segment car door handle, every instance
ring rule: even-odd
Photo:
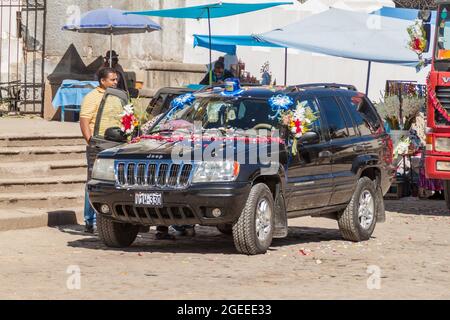
[[[353,147],[353,150],[356,152],[361,152],[365,150],[364,146],[358,145],[357,145]]]
[[[331,158],[333,154],[329,151],[324,151],[320,152],[318,156],[320,157],[318,158]]]

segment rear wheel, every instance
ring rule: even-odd
[[[236,249],[241,253],[249,255],[265,254],[272,242],[274,229],[274,202],[272,194],[267,185],[261,183],[252,187],[246,204],[238,220],[233,227],[233,237]]]
[[[357,242],[369,240],[374,231],[376,225],[378,208],[377,199],[377,193],[374,182],[367,177],[361,177],[358,182],[354,193],[349,204],[342,214],[339,215],[338,220],[339,228],[344,239]]]
[[[140,229],[140,227],[134,225],[115,222],[100,215],[97,215],[97,228],[99,237],[103,242],[106,246],[116,248],[123,248],[131,246],[135,240]]]

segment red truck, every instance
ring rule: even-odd
[[[436,23],[436,32],[434,42],[434,47],[431,70],[427,84],[429,96],[427,103],[426,157],[425,166],[426,176],[429,178],[443,180],[445,189],[445,196],[447,205],[450,210],[450,0],[437,0],[438,7]]]

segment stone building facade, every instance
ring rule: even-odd
[[[83,13],[91,10],[110,7],[130,11],[153,10],[185,6],[186,0],[157,1],[137,0],[130,1],[124,0],[28,0],[0,0],[1,60],[0,83],[3,102],[15,99],[13,108],[20,112],[40,114],[50,119],[56,116],[50,101],[63,79],[91,80],[102,56],[104,56],[110,45],[109,36],[103,35],[70,32],[61,30],[63,26],[75,20]],[[162,30],[149,33],[118,36],[113,37],[113,49],[120,55],[120,62],[126,72],[130,72],[132,79],[144,82],[144,94],[151,95],[151,92],[160,87],[182,85],[198,81],[206,70],[202,65],[183,64],[185,39],[185,20],[151,18],[162,26]],[[32,51],[25,45],[32,42]],[[29,8],[37,8],[36,13]],[[15,3],[14,7],[10,5],[11,1]]]

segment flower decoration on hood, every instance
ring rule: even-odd
[[[127,135],[131,135],[136,127],[139,125],[139,121],[137,119],[134,114],[134,109],[132,104],[131,104],[124,106],[123,113],[120,115],[121,117],[120,121],[121,125],[121,130]]]
[[[278,94],[280,95],[273,96],[268,100],[269,104],[271,107],[273,112],[275,112],[275,115],[271,116],[268,117],[272,120],[273,120],[277,118],[281,115],[282,112],[286,112],[294,103],[293,99],[286,95]]]

